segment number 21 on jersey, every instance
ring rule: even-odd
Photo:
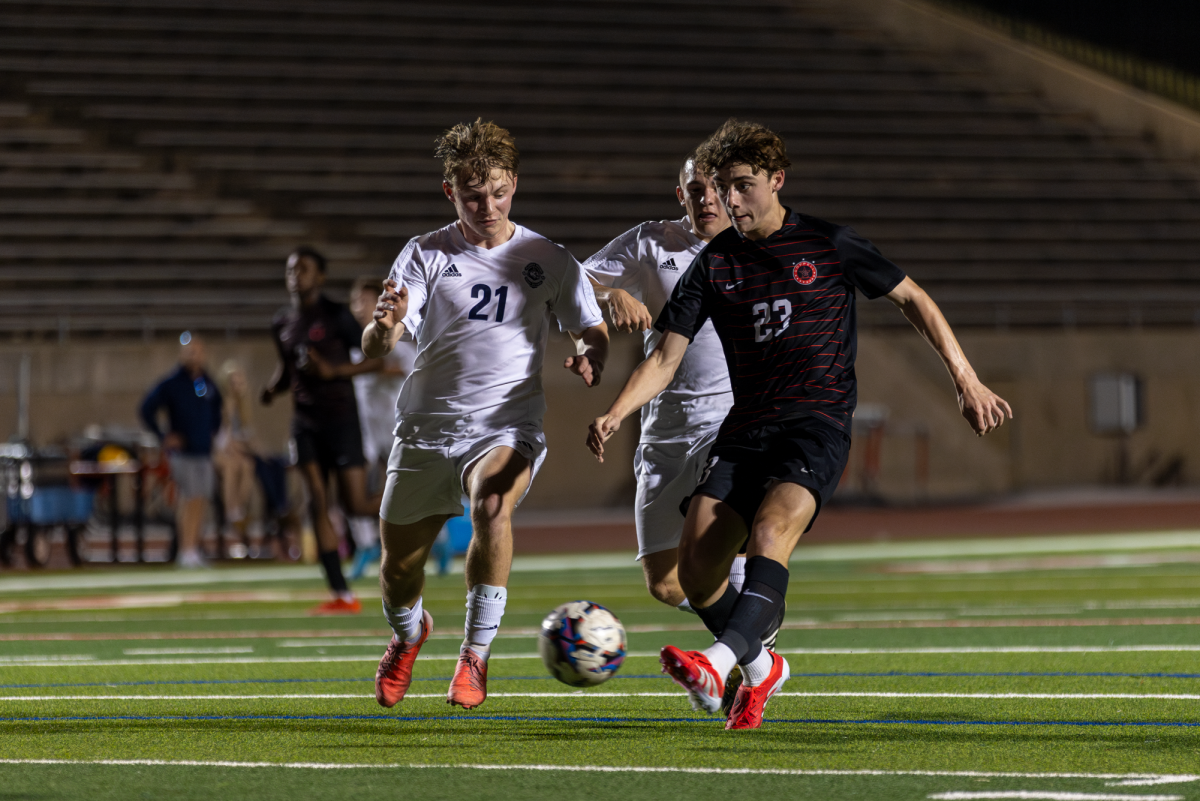
[[[756,303],[752,308],[752,312],[755,316],[754,326],[755,336],[755,342],[759,343],[768,341],[774,337],[780,335],[789,327],[792,310],[792,306],[789,300],[785,298],[777,300],[772,305],[765,302]],[[778,320],[776,324],[772,325],[773,312],[778,314]]]
[[[505,308],[509,287],[504,285],[498,287],[494,289],[484,284],[476,284],[471,289],[471,298],[479,300],[468,314],[468,320],[489,321],[490,319],[492,297],[494,292],[496,299],[494,320],[499,323],[504,321]]]

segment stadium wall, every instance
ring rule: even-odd
[[[17,433],[18,377],[22,355],[31,356],[30,438],[34,445],[68,444],[92,425],[110,430],[139,431],[137,408],[148,389],[177,365],[178,346],[173,340],[143,341],[130,340],[88,341],[79,339],[65,343],[9,344],[0,345],[0,441],[12,439]],[[635,487],[629,466],[637,436],[636,420],[626,425],[609,446],[610,460],[602,467],[583,449],[587,423],[603,410],[639,358],[639,338],[619,336],[610,355],[609,379],[593,391],[559,365],[574,351],[567,337],[551,337],[543,379],[550,402],[544,428],[552,453],[524,505],[528,509],[587,508],[631,504]],[[211,339],[207,340],[210,374],[216,378],[224,361],[234,358],[243,365],[255,394],[276,368],[276,351],[267,338]],[[258,447],[265,453],[286,453],[291,412],[290,396],[284,395],[268,408],[253,403]]]
[[[984,381],[1012,403],[1017,418],[988,438],[977,440],[959,415],[949,378],[937,357],[912,330],[901,328],[862,332],[859,351],[860,406],[850,464],[840,490],[843,497],[906,503],[978,498],[1018,491],[1101,485],[1200,485],[1200,374],[1180,367],[1200,363],[1200,330],[960,331],[961,343]],[[73,341],[69,344],[4,345],[0,350],[0,437],[9,438],[16,432],[16,378],[22,353],[32,356],[32,437],[35,444],[62,443],[91,425],[137,427],[136,407],[147,388],[175,365],[174,342]],[[602,387],[591,391],[559,366],[571,348],[565,337],[552,338],[544,379],[550,407],[545,423],[551,453],[524,507],[528,510],[624,507],[632,503],[634,484],[630,467],[637,434],[636,420],[629,421],[611,446],[607,463],[599,466],[582,447],[587,423],[605,408],[638,359],[636,337],[619,334]],[[1125,439],[1094,434],[1088,429],[1088,378],[1098,372],[1131,372],[1142,378],[1145,401],[1144,425]],[[228,357],[244,363],[253,386],[262,385],[275,365],[274,347],[265,339],[209,340],[213,373]],[[256,407],[259,441],[266,452],[285,452],[290,414],[290,400],[282,398],[270,408]]]

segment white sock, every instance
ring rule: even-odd
[[[423,605],[420,596],[411,608],[407,607],[391,608],[384,600],[383,608],[386,619],[398,638],[403,641],[410,643],[416,642],[423,634]]]
[[[479,584],[472,587],[467,596],[464,647],[469,647],[486,661],[490,654],[490,646],[496,635],[505,609],[507,594],[506,588],[489,585]]]
[[[741,665],[744,683],[749,687],[756,687],[766,680],[771,670],[773,663],[773,658],[771,654],[766,648],[762,648],[758,656],[751,662]]]
[[[691,605],[689,601],[685,598],[681,603],[676,606],[681,611],[692,614],[697,614],[695,610]]]
[[[741,593],[745,578],[745,568],[747,557],[743,554],[739,554],[734,559],[731,566],[729,577],[729,582],[734,588],[736,592]]]
[[[723,680],[726,678],[736,663],[736,657],[730,648],[722,643],[718,642],[701,652],[708,658],[710,663]]]
[[[379,518],[368,516],[356,516],[348,519],[349,527],[355,544],[361,549],[368,549],[379,543],[380,529]]]

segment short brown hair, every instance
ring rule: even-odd
[[[519,155],[514,138],[510,132],[490,121],[485,122],[478,118],[472,123],[460,123],[444,132],[436,141],[434,155],[442,160],[444,180],[454,186],[465,184],[486,182],[492,171],[498,168],[516,176],[518,171]]]
[[[764,172],[771,174],[789,167],[791,163],[787,156],[785,144],[779,136],[763,125],[730,118],[697,149],[697,167],[710,174],[731,164],[744,164],[750,167],[754,173]]]

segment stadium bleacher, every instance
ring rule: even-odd
[[[1143,139],[1102,130],[1076,109],[1052,107],[972,64],[907,46],[835,6],[817,1],[743,3],[734,16],[725,2],[658,0],[583,4],[444,2],[225,0],[58,0],[0,3],[0,79],[9,101],[0,107],[0,331],[65,336],[81,331],[140,335],[186,326],[221,331],[261,332],[284,297],[281,261],[293,244],[311,242],[329,251],[333,279],[342,284],[359,273],[382,273],[407,238],[449,221],[431,143],[442,128],[481,115],[514,131],[524,157],[516,219],[563,243],[582,259],[633,223],[680,213],[670,197],[680,157],[728,115],[762,120],[786,137],[794,163],[785,199],[808,213],[856,226],[931,291],[955,326],[1151,326],[1200,324],[1200,173],[1193,164],[1165,158]],[[867,324],[905,324],[898,315],[873,303],[862,314]]]

